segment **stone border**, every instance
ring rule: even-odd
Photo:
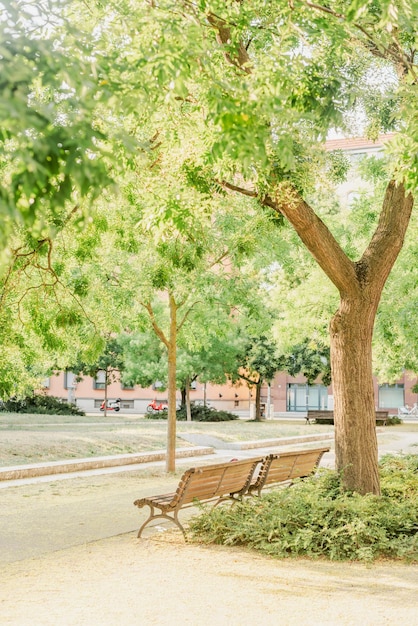
[[[102,457],[88,458],[51,462],[39,463],[28,465],[11,466],[0,469],[0,481],[20,479],[34,477],[98,469],[144,463],[165,460],[166,456],[166,450],[159,450],[153,452],[128,454]],[[176,451],[176,458],[183,458],[214,454],[214,448],[198,446],[192,448],[180,449]]]

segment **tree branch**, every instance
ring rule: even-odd
[[[414,201],[413,197],[410,193],[406,194],[403,184],[397,184],[392,179],[387,187],[377,227],[370,242],[359,263],[362,268],[366,268],[373,280],[379,282],[383,288],[387,278],[402,248],[407,228],[409,223]]]
[[[169,342],[166,337],[163,331],[157,323],[152,306],[149,302],[145,303],[141,302],[140,304],[146,309],[149,315],[152,326],[154,331],[158,337],[167,348],[169,347]]]
[[[409,70],[416,80],[417,78],[413,62],[412,63],[402,49],[397,40],[393,37],[393,44],[389,46],[385,46],[382,44],[378,45],[372,35],[358,22],[353,22],[353,26],[365,36],[369,44],[368,49],[375,56],[385,59],[392,59],[397,65],[397,71],[401,67],[403,71],[400,73],[404,73]],[[309,7],[317,11],[325,13],[333,17],[338,20],[347,22],[346,16],[327,7],[310,1],[311,0],[305,0],[305,4]]]
[[[285,217],[292,225],[300,238],[315,259],[328,277],[342,294],[347,294],[357,288],[358,284],[354,263],[349,259],[323,221],[319,218],[311,207],[306,203],[291,184],[283,185],[277,189],[276,199],[268,195],[260,197],[255,190],[246,189],[222,180],[220,184],[225,188],[253,198],[259,197],[260,204],[271,208]]]
[[[228,63],[234,66],[248,74],[252,73],[250,59],[246,47],[241,40],[238,45],[236,56],[232,57],[228,51],[224,50],[224,56]],[[226,23],[224,19],[217,16],[212,13],[208,15],[208,22],[214,27],[217,32],[217,41],[221,46],[230,45],[232,41],[231,30],[231,26]]]

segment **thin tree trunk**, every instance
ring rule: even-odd
[[[166,472],[175,472],[176,433],[176,357],[177,335],[177,309],[174,297],[169,293],[170,327],[170,333],[168,345],[168,413],[167,436]]]
[[[255,405],[255,421],[261,421],[261,388],[262,382],[260,378],[257,383],[255,385],[256,392]]]
[[[185,387],[186,395],[186,418],[187,422],[191,422],[192,420],[191,414],[190,393],[190,380],[187,376],[186,381],[186,389]]]
[[[104,407],[104,414],[105,418],[107,416],[108,396],[108,374],[106,369],[105,372],[105,387],[104,392],[105,390]]]

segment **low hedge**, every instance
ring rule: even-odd
[[[218,410],[207,406],[191,404],[191,415],[192,421],[209,422],[229,421],[238,419],[238,416],[225,410]],[[186,407],[182,407],[176,411],[177,420],[182,421],[187,420]]]
[[[73,404],[68,403],[61,399],[52,396],[34,395],[19,399],[12,399],[2,402],[0,410],[4,412],[36,414],[67,415],[84,415],[86,413]]]
[[[238,419],[238,416],[227,411],[219,410],[206,406],[191,404],[191,415],[192,421],[209,422],[215,422],[235,420]],[[146,414],[145,418],[152,419],[167,419],[168,415],[167,410],[163,410],[158,412],[150,414]],[[176,411],[176,419],[179,421],[186,421],[187,417],[185,407],[182,407]]]
[[[371,561],[383,557],[418,562],[418,455],[400,456],[388,456],[381,460],[380,469],[382,495],[378,496],[344,492],[341,487],[340,477],[335,471],[321,470],[317,475],[296,483],[292,488],[275,489],[258,498],[248,499],[232,507],[219,507],[213,508],[192,519],[190,525],[191,534],[194,539],[206,543],[246,546],[275,557],[325,557],[331,560],[350,560]]]

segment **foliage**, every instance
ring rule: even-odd
[[[391,416],[389,416],[386,421],[386,425],[390,426],[395,425],[402,424],[403,422],[403,421],[399,416],[393,415]]]
[[[59,398],[51,396],[37,395],[33,395],[20,399],[10,399],[2,403],[0,409],[1,411],[13,413],[41,414],[60,415],[85,415],[84,411],[80,409],[73,404],[68,403]]]
[[[217,422],[234,420],[238,419],[238,416],[225,410],[218,410],[212,407],[205,406],[191,403],[191,413],[192,421],[209,422]],[[167,411],[163,410],[152,414],[146,414],[145,418],[152,419],[167,419]],[[185,421],[187,418],[186,411],[186,407],[182,407],[176,411],[176,419],[179,421]]]
[[[217,422],[234,420],[238,419],[238,416],[225,410],[219,410],[212,407],[191,403],[191,413],[192,421],[209,422]],[[176,411],[177,420],[182,421],[187,419],[185,407],[182,407]]]
[[[297,556],[316,558],[325,557],[331,560],[351,560],[372,561],[379,558],[397,558],[418,562],[418,455],[388,456],[382,459],[380,467],[382,496],[368,495],[364,496],[342,490],[337,472],[326,470],[313,477],[297,482],[293,487],[273,490],[258,498],[249,499],[232,507],[216,507],[191,520],[191,530],[194,538],[200,541],[230,545],[244,545],[278,558]]]
[[[0,98],[0,169],[3,183],[0,188],[1,244],[5,244],[14,222],[23,224],[36,235],[40,232],[45,217],[50,211],[57,216],[68,200],[76,201],[83,196],[93,198],[110,179],[103,159],[103,135],[95,121],[98,91],[93,58],[85,42],[78,41],[80,55],[72,54],[70,61],[62,43],[51,36],[53,23],[56,27],[63,20],[57,15],[61,10],[51,3],[38,3],[27,11],[21,2],[10,2],[2,5],[2,21],[0,25],[0,54],[2,61],[2,86]]]
[[[306,339],[301,343],[292,347],[289,354],[283,357],[282,364],[282,369],[286,371],[292,376],[296,376],[301,373],[306,377],[308,384],[313,384],[320,375],[323,383],[326,387],[331,384],[330,350],[324,343],[317,341]]]
[[[99,371],[104,371],[106,374],[106,384],[112,381],[124,369],[124,363],[122,351],[122,348],[116,338],[108,338],[104,345],[102,353],[98,356],[94,362],[88,362],[79,361],[68,368],[69,369],[80,377],[84,374],[95,378]]]
[[[243,345],[242,352],[238,357],[239,367],[244,370],[242,378],[249,381],[254,379],[254,383],[265,381],[271,382],[281,365],[276,343],[270,338],[265,335],[248,337]]]

